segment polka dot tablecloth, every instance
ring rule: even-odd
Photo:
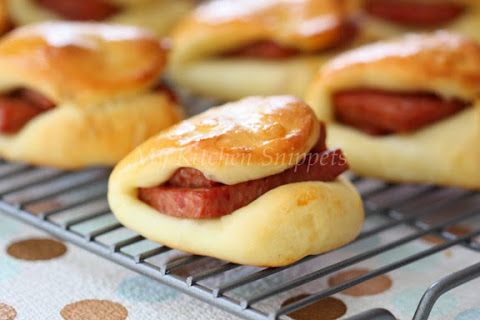
[[[231,315],[194,299],[71,245],[52,238],[44,233],[0,215],[0,320],[51,320],[55,319],[76,320],[143,320],[158,319],[186,320],[239,319]],[[387,308],[399,319],[410,319],[418,301],[429,284],[443,276],[479,261],[480,257],[461,247],[455,247],[383,276],[378,277],[342,292],[289,315],[294,320],[331,320],[353,315],[368,308],[381,307]],[[320,290],[337,285],[349,279],[360,276],[375,268],[438,243],[438,239],[429,237],[419,240],[363,262],[348,269],[260,303],[259,308],[271,309],[293,302]],[[410,231],[400,229],[393,232],[366,239],[344,249],[312,260],[302,267],[279,273],[274,276],[258,282],[252,286],[235,290],[234,295],[250,294],[298,275],[313,267],[318,267],[353,255],[366,246],[378,245],[404,235]],[[476,280],[450,292],[440,299],[432,312],[431,319],[480,320],[480,281]]]

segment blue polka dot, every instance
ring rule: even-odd
[[[141,276],[136,276],[125,279],[121,282],[117,290],[119,295],[120,296],[126,299],[135,301],[140,302],[159,302],[174,298],[179,294],[177,291],[148,278]]]
[[[463,312],[458,315],[455,319],[456,320],[476,320],[480,319],[480,308],[473,308],[475,309],[470,309]]]
[[[379,247],[382,243],[380,238],[378,235],[374,235],[358,241],[344,247],[344,249],[349,251],[356,252],[362,252],[373,249]]]
[[[379,264],[384,265],[396,262],[402,259],[413,255],[425,250],[425,246],[423,244],[415,243],[410,243],[378,255],[375,259]],[[441,253],[438,253],[416,261],[405,266],[400,269],[403,272],[427,272],[431,271],[432,267],[441,263],[443,257]]]
[[[18,222],[2,216],[0,216],[0,238],[4,239],[16,234],[18,227]]]
[[[20,269],[20,263],[14,260],[7,258],[9,257],[0,256],[0,282],[1,282],[8,279],[13,277],[19,273]]]
[[[240,298],[245,298],[250,296],[259,294],[269,289],[274,286],[281,284],[285,281],[285,277],[283,273],[279,273],[263,279],[255,281],[251,283],[237,288],[231,291],[232,294]]]
[[[412,317],[414,312],[416,309],[421,298],[426,290],[426,288],[410,288],[405,290],[394,296],[393,303],[396,309],[403,314],[402,318]],[[444,318],[450,315],[455,309],[457,305],[457,300],[455,296],[447,293],[447,294],[441,296],[436,302],[432,311],[431,316],[435,317]]]

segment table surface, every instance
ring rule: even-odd
[[[200,319],[234,319],[238,318],[160,284],[74,246],[54,239],[45,233],[6,217],[0,214],[0,320],[46,320],[56,319],[79,320],[100,320]],[[385,307],[401,320],[411,318],[418,301],[428,285],[443,276],[479,261],[480,257],[461,247],[456,247],[445,251],[341,293],[291,315],[293,319],[304,320],[334,319],[352,315],[371,307]],[[431,319],[480,320],[480,298],[478,291],[480,280],[475,280],[448,293],[439,300],[432,313]],[[420,246],[427,248],[435,244],[435,239],[420,240],[369,260],[346,271],[284,295],[275,300],[266,302],[277,307],[288,300],[318,290],[320,286],[328,287],[381,264],[387,264],[391,259],[417,252]],[[367,240],[382,243],[394,237],[403,235],[410,230],[399,229]],[[353,254],[363,246],[361,241],[341,253],[342,257]],[[259,281],[256,286],[263,288],[273,281],[277,283],[281,281],[281,274],[278,278]]]

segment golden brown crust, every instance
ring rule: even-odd
[[[121,9],[103,22],[109,23],[117,23],[129,25],[133,25],[146,28],[153,32],[156,36],[161,37],[166,36],[177,22],[195,6],[195,0],[107,0]],[[53,12],[37,4],[35,0],[6,0],[9,5],[9,11],[14,23],[20,26],[44,21],[65,20]]]
[[[352,169],[359,174],[378,177],[394,181],[415,182],[426,182],[475,188],[480,188],[480,172],[477,167],[480,162],[480,146],[476,141],[480,140],[480,107],[477,100],[480,95],[480,45],[472,41],[457,35],[445,32],[437,32],[432,34],[416,35],[408,35],[396,40],[366,46],[344,54],[332,60],[321,70],[312,84],[307,95],[307,100],[319,118],[329,123],[329,144],[341,147],[345,151]],[[390,91],[409,92],[425,91],[434,93],[446,98],[456,97],[469,102],[471,106],[458,114],[416,131],[408,134],[396,134],[379,137],[370,136],[355,129],[336,123],[333,115],[332,94],[338,91],[359,88],[370,88]]]
[[[10,26],[10,21],[8,12],[7,8],[7,4],[6,0],[0,0],[0,35],[1,35],[9,29],[11,25]]]
[[[480,190],[480,174],[478,167],[480,160],[480,146],[478,142],[480,138],[480,101],[465,111],[411,134],[393,135],[382,137],[374,137],[347,126],[336,123],[328,124],[329,135],[327,142],[331,145],[340,147],[344,150],[352,171],[361,176],[374,177],[394,182],[411,183],[428,183]]]
[[[167,180],[175,170],[181,167],[190,167],[200,170],[210,179],[228,184],[232,184],[264,177],[281,172],[299,162],[318,140],[319,125],[311,109],[303,102],[295,98],[286,96],[276,97],[251,97],[216,108],[184,121],[164,131],[143,144],[127,156],[117,167],[115,171],[122,175],[136,180],[139,186],[145,187],[156,186]]]
[[[241,264],[271,267],[288,265],[308,255],[319,254],[338,248],[354,240],[361,230],[364,219],[364,213],[362,201],[354,186],[343,176],[331,182],[304,182],[284,185],[266,193],[248,205],[222,218],[200,220],[178,218],[162,214],[142,202],[136,197],[135,186],[132,181],[125,181],[122,176],[110,177],[108,197],[111,209],[121,223],[149,239],[180,250],[196,254],[206,255]]]
[[[344,0],[351,15],[354,15],[360,23],[360,35],[367,41],[371,41],[382,40],[401,35],[401,34],[413,32],[423,32],[431,30],[432,28],[407,26],[394,23],[387,20],[372,16],[363,10],[366,0]],[[473,0],[448,0],[448,3],[460,4],[465,7],[464,11],[459,17],[448,23],[438,28],[444,29],[464,35],[476,40],[480,42],[480,34],[478,31],[480,27],[480,2]],[[421,0],[434,3],[439,0]]]
[[[397,39],[364,46],[345,53],[334,58],[320,70],[315,79],[309,94],[309,102],[315,101],[317,116],[330,121],[332,116],[329,101],[318,103],[318,96],[322,94],[319,88],[332,92],[341,89],[374,88],[397,91],[426,91],[435,93],[446,98],[457,97],[471,102],[480,95],[480,45],[459,35],[443,31],[439,31],[431,34],[417,34],[407,35]]]
[[[475,42],[454,33],[442,31],[429,34],[413,34],[389,41],[364,46],[355,50],[350,51],[337,57],[323,68],[322,74],[328,77],[330,73],[338,73],[344,69],[361,68],[367,64],[369,69],[380,70],[385,67],[399,66],[398,69],[409,69],[403,73],[411,72],[413,77],[417,76],[431,79],[448,78],[453,82],[459,82],[461,86],[466,86],[472,89],[472,97],[477,96],[480,91],[478,84],[480,69],[480,45]]]
[[[18,86],[35,87],[57,102],[79,101],[83,103],[98,102],[111,99],[116,96],[124,96],[146,90],[158,79],[166,62],[166,51],[154,36],[142,29],[131,27],[91,23],[44,23],[20,28],[7,35],[0,44],[0,90],[10,86]]]
[[[293,0],[228,0],[208,2],[202,5],[180,22],[172,36],[172,51],[170,59],[170,72],[175,82],[197,94],[213,97],[225,101],[240,99],[252,95],[281,95],[286,94],[302,97],[306,87],[318,67],[335,53],[332,47],[338,44],[340,38],[345,36],[345,24],[348,20],[342,1],[334,0]],[[298,49],[299,54],[288,58],[278,60],[249,58],[236,56],[226,57],[223,54],[263,40],[276,42],[288,48]]]
[[[87,166],[98,165],[114,165],[133,149],[147,139],[163,129],[175,124],[183,118],[183,114],[179,106],[172,103],[168,96],[162,93],[145,93],[136,96],[103,105],[97,108],[78,108],[74,106],[63,106],[57,107],[36,117],[26,124],[18,133],[11,135],[0,134],[0,156],[4,159],[66,169],[80,169]]]
[[[157,132],[179,121],[182,117],[181,109],[164,93],[152,90],[153,84],[158,80],[165,63],[165,52],[158,40],[149,33],[140,28],[90,23],[84,24],[62,22],[39,24],[18,29],[0,41],[0,93],[23,86],[42,93],[54,102],[56,107],[32,119],[18,133],[0,136],[0,155],[7,159],[71,169],[92,165],[113,165],[136,146]]]
[[[172,57],[173,63],[184,63],[188,61],[218,54],[262,40],[272,40],[287,47],[296,48],[306,52],[313,52],[330,47],[338,40],[339,34],[343,32],[346,18],[341,1],[333,0],[318,1],[314,0],[302,0],[298,1],[282,0],[244,0],[240,1],[236,0],[215,0],[201,5],[191,14],[184,19],[175,30],[173,37],[173,52]]]
[[[353,240],[360,232],[364,217],[362,202],[354,187],[342,176],[331,182],[302,182],[283,185],[267,192],[249,204],[223,217],[214,219],[189,219],[173,217],[162,213],[138,199],[138,188],[156,186],[166,181],[177,168],[185,166],[199,169],[210,179],[229,184],[265,177],[282,171],[296,164],[301,158],[284,158],[283,154],[305,155],[319,139],[319,124],[312,111],[305,103],[291,96],[278,97],[253,97],[219,107],[187,120],[163,132],[141,145],[118,164],[110,176],[108,199],[112,210],[121,223],[150,239],[183,251],[210,256],[243,264],[263,266],[279,266],[292,263],[310,254],[319,254],[339,247]]]

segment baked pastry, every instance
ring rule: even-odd
[[[347,0],[352,11],[360,16],[361,22],[361,28],[363,36],[369,40],[384,39],[410,32],[421,32],[432,31],[435,29],[447,29],[451,31],[456,32],[480,41],[480,2],[469,0]]]
[[[330,133],[329,143],[345,150],[353,171],[361,175],[377,177],[398,182],[420,182],[480,189],[480,100],[480,45],[459,35],[441,31],[432,34],[408,35],[392,41],[369,45],[338,56],[323,67],[310,88],[307,99],[320,119],[327,122]]]
[[[355,27],[346,14],[342,1],[332,0],[300,0],[296,1],[284,0],[215,0],[201,5],[183,20],[175,29],[172,36],[171,73],[174,80],[194,93],[208,96],[223,100],[230,100],[252,95],[290,94],[301,96],[321,63],[333,55],[339,48],[343,48],[355,38]]]
[[[8,0],[9,8],[12,19],[16,26],[45,21],[58,20],[91,21],[126,24],[148,28],[158,36],[164,36],[169,32],[176,22],[193,8],[195,4],[195,0]]]
[[[156,88],[166,61],[166,52],[162,45],[152,34],[139,28],[92,23],[57,23],[40,24],[19,28],[6,35],[0,42],[0,132],[0,156],[7,159],[71,169],[91,165],[110,165],[114,164],[145,139],[180,120],[182,115],[181,110],[164,90]]]
[[[327,150],[324,143],[325,132],[308,106],[298,99],[288,96],[252,97],[212,109],[168,129],[138,147],[116,166],[110,178],[108,198],[112,210],[121,223],[150,239],[180,250],[214,257],[242,264],[264,266],[279,266],[291,263],[307,255],[318,254],[341,246],[353,240],[360,231],[364,216],[362,202],[355,189],[346,178],[338,176],[348,167],[340,150]]]
[[[0,0],[0,35],[4,34],[4,33],[10,29],[11,25],[7,9],[6,0]]]

